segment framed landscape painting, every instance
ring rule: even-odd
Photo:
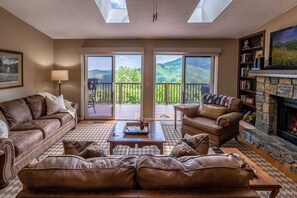
[[[0,49],[0,89],[10,88],[23,86],[23,53],[19,52],[9,51]]]

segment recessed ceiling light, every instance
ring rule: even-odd
[[[188,23],[210,23],[214,21],[229,5],[233,0],[200,0],[200,1],[197,7],[196,8],[188,21]]]
[[[100,11],[106,23],[129,23],[128,11],[127,9],[126,0],[95,0],[96,4]]]

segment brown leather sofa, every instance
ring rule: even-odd
[[[237,136],[239,135],[239,122],[243,117],[242,113],[240,113],[240,109],[242,104],[241,100],[237,98],[233,98],[230,103],[229,107],[226,114],[219,116],[216,120],[201,116],[198,111],[200,105],[195,105],[186,107],[184,111],[185,116],[182,120],[182,125],[181,130],[183,138],[185,134],[194,135],[202,133],[207,133],[209,136],[210,143],[215,146],[219,147],[226,142],[234,138],[237,140]],[[204,100],[202,100],[202,104],[205,104]]]
[[[229,198],[236,197],[258,197],[257,193],[249,187],[249,182],[255,173],[241,159],[231,154],[229,155],[187,156],[178,159],[170,156],[163,156],[145,155],[138,157],[131,156],[121,157],[112,156],[86,159],[76,156],[67,155],[61,156],[50,156],[38,162],[31,163],[19,173],[19,178],[23,185],[23,189],[17,196],[18,198],[57,197],[154,197],[229,197]]]
[[[24,167],[30,163],[33,159],[41,154],[45,151],[64,135],[76,126],[77,120],[72,117],[69,113],[58,113],[47,116],[46,113],[46,106],[45,99],[39,95],[32,95],[25,98],[8,101],[0,103],[0,119],[4,121],[8,126],[9,130],[9,135],[8,139],[0,139],[0,188],[4,188],[15,175]],[[73,103],[72,106],[77,109],[78,105]]]

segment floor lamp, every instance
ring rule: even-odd
[[[54,81],[58,81],[59,89],[59,95],[61,95],[61,81],[65,81],[69,80],[68,71],[69,70],[52,70],[51,73],[51,80]]]

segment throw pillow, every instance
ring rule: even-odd
[[[208,134],[204,133],[203,133],[192,136],[186,136],[185,140],[184,140],[187,144],[201,155],[206,155],[208,154],[209,146],[209,139]]]
[[[104,149],[97,143],[93,141],[73,141],[63,140],[64,153],[67,154],[73,155],[77,155],[84,158],[105,157],[106,157],[106,155]]]
[[[8,138],[9,132],[8,128],[5,122],[1,120],[0,121],[0,138]]]
[[[59,95],[61,96],[56,97],[58,98],[52,99],[46,96],[45,98],[46,100],[47,111],[47,115],[51,115],[55,113],[62,112],[66,112],[67,110],[64,103],[63,95]]]
[[[190,146],[182,140],[179,140],[173,148],[170,155],[171,155],[177,158],[184,156],[189,156],[198,155],[200,154],[196,151]]]
[[[208,153],[209,145],[209,141],[208,134],[206,134],[202,133],[204,134],[200,134],[193,136],[189,136],[184,139],[182,139],[176,143],[176,144],[172,150],[171,153],[171,155],[178,158],[184,156],[203,155],[209,154]]]
[[[227,107],[216,105],[209,105],[204,104],[200,105],[200,106],[198,110],[198,115],[200,115],[204,117],[216,120],[218,117],[226,113],[227,109]]]

